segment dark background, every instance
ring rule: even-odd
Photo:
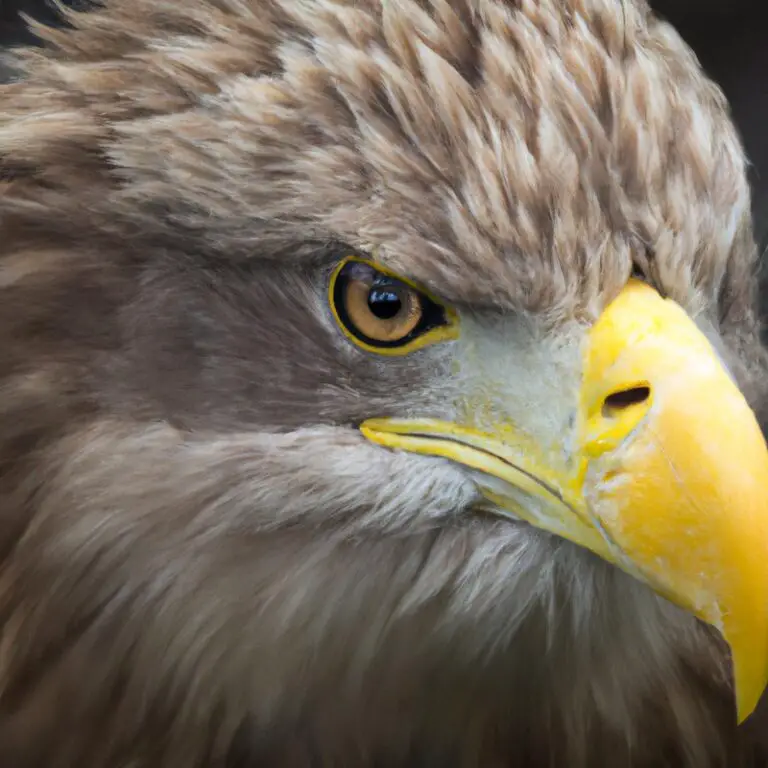
[[[710,76],[720,84],[730,102],[734,118],[739,128],[752,165],[751,175],[758,242],[768,246],[768,46],[768,1],[760,0],[657,0],[651,4],[674,25],[696,52],[703,66]]]
[[[768,46],[768,0],[654,0],[650,0],[656,11],[673,23],[696,52],[705,70],[720,84],[730,101],[734,118],[740,130],[751,163],[750,178],[752,185],[756,236],[763,252],[768,244]],[[53,22],[56,17],[55,11],[43,0],[0,0],[0,47],[34,41],[19,15],[20,10],[43,21]],[[761,272],[762,294],[768,315],[768,257]],[[88,0],[64,0],[67,4],[84,7]],[[0,63],[0,80],[4,74]]]

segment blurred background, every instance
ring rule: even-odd
[[[651,4],[657,12],[674,25],[695,51],[708,74],[720,84],[731,104],[733,116],[739,128],[751,163],[750,178],[752,186],[756,237],[763,253],[768,245],[768,107],[768,17],[766,0],[652,0]],[[55,22],[57,15],[47,0],[0,0],[0,46],[7,46],[34,41],[19,14],[23,12],[49,23]],[[764,258],[760,276],[765,318],[768,318],[768,259]],[[89,0],[61,0],[70,6],[84,7]],[[0,63],[0,79],[11,75]]]

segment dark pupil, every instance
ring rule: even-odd
[[[402,310],[402,302],[395,288],[390,285],[374,285],[371,289],[368,296],[368,306],[373,315],[379,319],[384,320],[388,320],[393,318]]]

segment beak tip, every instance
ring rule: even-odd
[[[743,692],[737,689],[736,704],[736,719],[737,725],[742,725],[752,714],[756,708],[759,700],[759,696],[757,699],[752,695],[744,695]]]
[[[740,683],[737,676],[736,681],[736,702],[737,724],[740,725],[748,719],[754,712],[758,706],[765,688],[765,681],[760,681],[750,680]]]
[[[740,725],[751,716],[758,706],[768,683],[768,666],[762,642],[756,646],[751,644],[746,646],[730,642],[731,652],[736,708],[737,724]]]

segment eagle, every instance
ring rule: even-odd
[[[538,768],[743,768],[768,765],[759,701],[768,679],[768,452],[760,425],[768,422],[768,366],[756,311],[756,258],[744,153],[723,96],[676,32],[639,0],[107,0],[88,13],[63,9],[65,27],[34,26],[44,46],[15,51],[16,80],[0,87],[0,765],[12,768]]]

